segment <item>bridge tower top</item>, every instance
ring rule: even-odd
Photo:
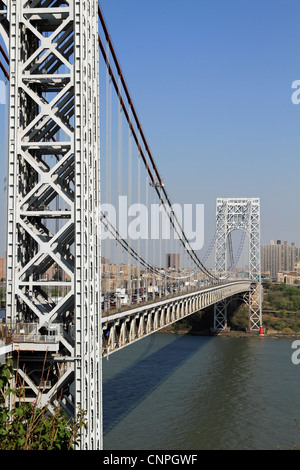
[[[259,198],[218,198],[216,208],[216,244],[215,267],[217,275],[223,275],[228,270],[227,262],[226,249],[230,241],[230,234],[235,230],[240,230],[245,231],[249,238],[249,277],[252,279],[260,279],[260,202]]]

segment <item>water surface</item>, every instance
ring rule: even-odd
[[[168,334],[154,334],[116,353],[103,362],[104,439],[104,450],[196,450],[237,449],[241,450],[290,449],[294,441],[300,449],[300,441],[295,420],[300,420],[300,365],[294,365],[290,359],[293,352],[291,340],[272,338],[244,338],[187,336]]]

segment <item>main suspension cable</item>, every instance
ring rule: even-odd
[[[101,40],[100,35],[98,35],[98,40],[101,52],[108,69],[116,92],[133,135],[138,149],[142,157],[146,170],[150,177],[153,186],[168,216],[173,227],[177,234],[180,241],[192,260],[201,271],[209,277],[213,279],[217,279],[203,264],[193,249],[182,228],[179,222],[163,183],[160,175],[158,171],[141,126],[125,81],[108,32],[101,9],[98,3],[98,15],[110,50],[120,79],[131,111],[134,117],[138,129],[145,147],[153,169],[155,174],[156,181],[147,162],[147,160],[142,150],[135,132],[127,110],[123,100],[121,96],[121,92],[119,88],[113,72],[108,60],[106,53]],[[159,192],[161,188],[163,195]]]

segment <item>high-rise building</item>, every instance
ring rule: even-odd
[[[277,240],[276,245],[274,240],[271,240],[269,245],[261,245],[261,271],[263,277],[269,277],[272,279],[277,279],[277,274],[280,272],[287,272],[294,271],[296,263],[300,260],[300,248],[297,248],[293,241],[289,247],[287,240],[282,245],[281,240]]]
[[[1,258],[0,259],[0,283],[1,281],[6,279],[6,255],[5,253],[5,257]]]
[[[166,268],[169,269],[169,268],[179,270],[180,268],[180,254],[178,253],[167,253],[166,256]]]

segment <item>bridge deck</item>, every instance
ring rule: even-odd
[[[253,281],[247,280],[222,283],[215,286],[200,289],[177,296],[164,298],[152,303],[141,304],[137,307],[124,310],[108,315],[102,317],[103,343],[103,356],[106,356],[169,325],[194,313],[227,298],[240,293],[249,292]]]
[[[102,354],[106,356],[128,345],[180,320],[194,313],[229,297],[242,293],[248,292],[253,281],[249,280],[228,281],[217,285],[190,290],[179,295],[161,297],[153,302],[142,302],[133,307],[111,310],[109,313],[102,313]],[[38,331],[38,324],[19,324],[9,325],[5,323],[0,323],[0,357],[14,350],[33,351],[57,351],[59,342],[64,342],[63,330],[59,325],[54,325],[49,335],[41,335]]]
[[[237,281],[219,283],[213,286],[207,286],[191,288],[179,294],[173,295],[171,294],[158,297],[154,300],[135,302],[130,305],[117,308],[110,308],[108,312],[102,311],[102,324],[112,319],[121,318],[127,315],[131,315],[136,313],[141,310],[155,308],[158,306],[162,306],[171,301],[177,300],[178,301],[191,297],[200,293],[203,294],[220,288],[221,287],[227,286],[235,284],[245,284],[245,282],[250,285],[250,283],[254,281],[246,280],[235,280]]]

